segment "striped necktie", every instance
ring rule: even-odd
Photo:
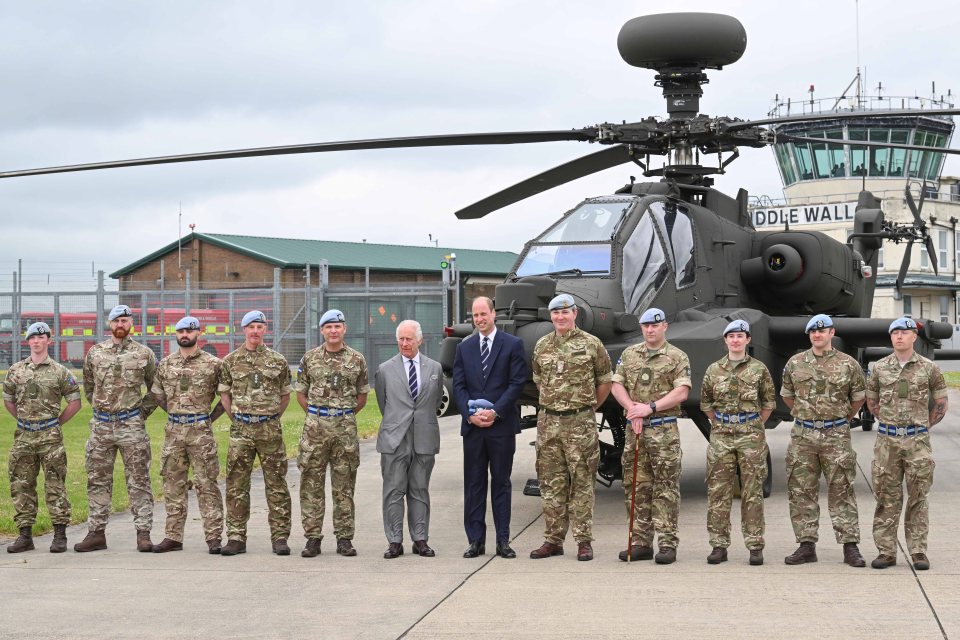
[[[412,397],[416,398],[418,394],[418,380],[414,361],[411,359],[407,361],[409,366],[408,379],[409,388]]]
[[[486,378],[488,373],[489,359],[490,352],[489,347],[489,337],[484,336],[482,340],[481,345],[481,363],[483,376]]]

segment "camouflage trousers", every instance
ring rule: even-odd
[[[35,525],[38,508],[37,481],[39,472],[43,468],[44,476],[45,500],[52,524],[69,524],[71,508],[65,487],[67,460],[60,427],[54,427],[43,431],[27,431],[20,429],[15,430],[13,444],[10,451],[8,469],[12,502],[15,512],[14,520],[17,529]]]
[[[928,433],[902,437],[879,435],[875,444],[872,477],[876,499],[876,505],[873,526],[873,537],[879,553],[896,557],[899,521],[903,503],[903,483],[906,479],[907,500],[904,522],[906,542],[909,554],[926,553],[929,524],[928,494],[932,484],[935,465]]]
[[[203,524],[205,540],[220,539],[224,520],[222,495],[218,486],[219,464],[217,447],[209,420],[192,424],[167,423],[165,427],[165,439],[161,455],[161,473],[165,495],[166,519],[165,537],[179,542],[183,542],[184,528],[188,509],[189,469],[193,468],[193,483]]]
[[[859,543],[860,537],[857,506],[854,484],[856,472],[856,454],[851,446],[849,426],[836,427],[829,429],[808,429],[794,424],[786,458],[787,487],[790,513],[795,535],[798,542],[818,542],[819,504],[819,485],[821,473],[825,478],[828,490],[828,505],[837,543]]]
[[[322,530],[325,511],[325,496],[326,470],[329,464],[331,475],[331,495],[334,507],[333,514],[333,530],[337,539],[353,540],[355,529],[354,493],[359,459],[359,445],[355,415],[336,417],[319,417],[308,414],[301,439],[297,464],[301,473],[300,496],[302,520],[305,537],[322,539]]]
[[[730,544],[731,526],[730,520],[734,489],[738,482],[737,472],[738,466],[741,498],[741,526],[745,544],[749,550],[763,549],[765,528],[763,494],[763,484],[768,474],[767,463],[768,448],[762,422],[757,421],[746,424],[713,426],[707,453],[706,477],[708,498],[707,525],[711,548],[728,548]]]
[[[638,439],[628,421],[625,446],[622,458],[625,505],[628,517],[633,519],[632,543],[636,546],[652,546],[655,532],[659,534],[659,547],[676,549],[678,543],[678,521],[680,501],[679,483],[681,472],[681,453],[679,433],[676,422],[658,426],[645,425]],[[636,491],[633,514],[630,512],[634,489],[633,484],[634,458],[637,455]]]
[[[280,420],[279,418],[265,422],[248,424],[236,419],[232,421],[227,459],[226,482],[226,526],[228,539],[245,542],[250,510],[250,493],[251,475],[255,458],[259,456],[264,479],[271,540],[288,539],[291,529],[291,500],[286,481],[287,463]]]
[[[538,423],[536,445],[537,469],[545,523],[545,541],[555,544],[562,544],[570,524],[575,542],[591,542],[595,493],[595,477],[599,461],[599,443],[594,413],[589,411],[571,416],[551,416],[542,411],[538,414]]]
[[[153,497],[149,472],[151,460],[151,450],[150,441],[141,416],[121,421],[101,422],[93,418],[90,423],[90,435],[86,447],[86,469],[88,477],[89,529],[93,531],[105,530],[111,510],[114,468],[118,451],[123,463],[130,508],[136,529],[149,531],[152,527],[153,517]]]

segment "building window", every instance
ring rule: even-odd
[[[877,253],[878,259],[877,266],[878,270],[884,268],[884,248],[881,246]]]
[[[938,233],[939,255],[938,257],[939,261],[939,266],[944,269],[947,268],[948,257],[947,250],[947,232],[941,229]]]
[[[908,295],[903,295],[903,316],[912,316],[912,296]]]
[[[921,269],[929,269],[929,259],[927,250],[925,246],[921,243],[920,250],[920,263]]]
[[[940,297],[940,321],[942,322],[949,323],[949,297],[944,295]]]

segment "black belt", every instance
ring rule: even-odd
[[[51,418],[49,419],[34,421],[26,421],[17,419],[17,427],[23,430],[33,432],[46,430],[60,425],[59,418]]]
[[[139,416],[141,412],[139,408],[132,408],[134,409],[125,410],[115,413],[102,412],[94,410],[93,414],[95,419],[100,422],[116,422],[125,420]]]
[[[795,419],[795,425],[809,429],[814,429],[818,430],[844,426],[848,424],[847,418],[839,418],[841,419],[825,420],[803,420]]]
[[[571,416],[586,412],[587,410],[593,411],[593,406],[586,406],[580,408],[563,411],[558,411],[547,408],[542,409],[547,415],[554,416],[562,417]]]
[[[210,420],[208,414],[168,414],[168,421],[179,424],[191,424]]]
[[[879,423],[878,430],[879,433],[884,435],[900,437],[907,436],[912,436],[929,432],[927,428],[921,425],[900,425],[900,426],[883,423]]]
[[[256,415],[250,414],[234,413],[234,419],[250,424],[255,424],[269,421],[280,417],[279,413],[268,416]]]

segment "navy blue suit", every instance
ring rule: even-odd
[[[486,533],[485,513],[489,471],[492,508],[498,543],[508,542],[510,537],[511,493],[511,477],[514,454],[516,449],[516,434],[520,433],[519,409],[517,403],[528,376],[528,369],[522,341],[498,329],[495,335],[488,361],[488,372],[484,378],[481,363],[480,334],[476,333],[461,342],[457,348],[453,374],[453,390],[454,400],[462,417],[461,434],[463,438],[464,466],[464,524],[468,542],[485,543]],[[494,403],[498,417],[489,428],[480,428],[468,422],[469,412],[468,401],[484,399]]]

